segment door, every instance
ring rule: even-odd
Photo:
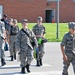
[[[54,19],[54,10],[46,10],[46,15],[45,13],[46,18],[44,19],[46,19],[46,23],[52,23],[52,22]]]

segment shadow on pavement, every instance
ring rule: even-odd
[[[20,68],[20,66],[16,67],[10,67],[12,66],[6,67],[4,67],[0,66],[0,69],[15,69],[13,68],[17,69],[15,68]]]
[[[1,75],[21,75],[21,73],[19,72],[15,72],[13,73],[4,73],[0,74]]]

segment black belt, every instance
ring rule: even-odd
[[[11,34],[11,36],[14,36],[18,34],[16,34]]]

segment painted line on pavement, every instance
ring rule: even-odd
[[[47,71],[49,72],[45,71],[47,72],[33,72],[25,74],[26,75],[61,75],[62,73],[62,71]],[[13,74],[16,75],[24,75],[22,74]]]
[[[19,65],[7,65],[1,67],[20,67],[20,63]],[[46,64],[42,64],[44,65],[40,67],[50,67],[52,65]],[[31,64],[32,67],[32,65],[37,66],[35,64]]]

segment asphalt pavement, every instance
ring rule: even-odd
[[[44,46],[45,54],[43,58],[43,66],[39,67],[36,66],[36,60],[34,59],[31,64],[30,69],[31,69],[31,73],[27,73],[27,71],[25,75],[62,75],[63,65],[62,54],[61,53],[60,46],[60,42],[47,42],[49,43],[45,43],[45,48]],[[16,60],[12,61],[10,61],[9,52],[10,51],[5,51],[5,55],[6,65],[4,66],[0,66],[0,75],[23,75],[25,74],[21,74],[20,71],[21,70],[20,66],[20,62]],[[69,75],[75,75],[73,73],[73,69],[71,64],[69,68],[68,72],[69,70]]]

